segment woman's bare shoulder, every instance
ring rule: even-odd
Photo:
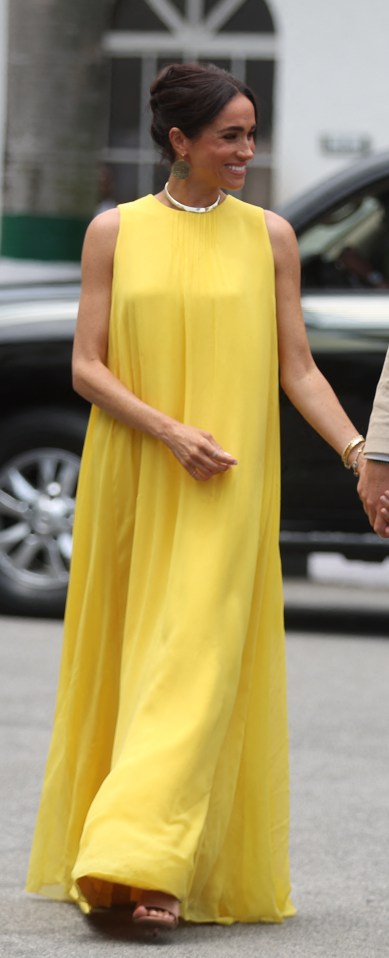
[[[297,239],[294,231],[290,223],[281,216],[269,210],[264,210],[265,220],[271,245],[272,246],[274,258],[277,266],[287,258],[292,258],[293,261],[299,259],[299,253]]]
[[[290,223],[281,216],[273,211],[269,210],[264,210],[265,221],[271,241],[273,239],[278,243],[295,243],[296,239],[294,231]]]
[[[116,241],[120,222],[120,213],[117,207],[103,212],[95,216],[91,221],[87,229],[86,237],[93,242],[103,242]]]
[[[120,218],[119,209],[115,208],[103,212],[92,219],[86,231],[83,248],[82,260],[84,273],[90,268],[101,268],[106,266],[111,270],[119,230]]]

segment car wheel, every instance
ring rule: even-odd
[[[0,609],[1,613],[47,617],[63,616],[67,589],[72,542],[72,531],[76,490],[86,421],[82,413],[63,409],[43,408],[24,412],[9,418],[0,429]]]

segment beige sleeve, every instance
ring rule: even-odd
[[[388,350],[376,392],[367,434],[365,451],[369,454],[389,454],[389,350]]]

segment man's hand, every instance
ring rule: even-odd
[[[358,483],[357,490],[365,511],[368,516],[371,525],[376,533],[383,538],[389,538],[389,511],[388,507],[385,503],[385,497],[389,500],[389,463],[371,459],[365,459]]]
[[[380,503],[379,512],[381,516],[381,521],[384,527],[384,533],[380,532],[379,533],[380,536],[389,538],[389,488],[380,498]]]

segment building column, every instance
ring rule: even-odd
[[[9,0],[0,0],[0,249],[1,247],[1,230],[3,203],[4,158],[5,154],[6,107],[7,75],[7,61],[8,51],[7,47],[8,25],[8,12]]]
[[[28,259],[53,260],[75,260],[79,259],[84,232],[96,206],[100,158],[106,137],[108,84],[101,49],[101,43],[108,0],[13,0],[8,9],[8,53],[2,237],[1,252],[6,256]]]

